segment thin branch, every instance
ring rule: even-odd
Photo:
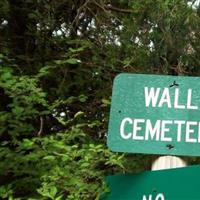
[[[107,5],[106,4],[105,9],[114,11],[119,12],[126,13],[130,14],[128,13],[132,13],[135,11],[128,9],[123,9],[115,7],[111,5]]]
[[[88,4],[90,0],[86,0],[84,4],[80,7],[78,8],[77,13],[77,14],[74,19],[72,23],[72,25],[76,24],[77,25],[79,20],[81,20],[79,18],[81,13],[83,9],[85,9],[86,6],[87,8],[87,4]]]
[[[62,87],[64,84],[67,76],[68,70],[66,69],[64,69],[64,75],[60,85],[59,84],[58,93],[61,91]]]
[[[118,21],[121,23],[121,22],[115,15],[114,17],[112,13],[108,11],[109,9],[107,8],[111,6],[107,5],[104,5],[100,4],[94,0],[93,1],[93,3],[105,12],[108,16],[113,17]]]
[[[105,6],[98,3],[94,0],[93,3],[103,10],[105,13],[110,14],[105,7]]]
[[[41,136],[41,135],[43,131],[43,129],[44,121],[42,116],[40,116],[40,128],[37,134],[37,136]]]
[[[93,15],[96,21],[96,22],[100,24],[100,22],[96,15],[92,10],[93,9],[90,9],[89,7],[87,8],[89,12]]]

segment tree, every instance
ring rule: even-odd
[[[58,0],[22,0],[18,1],[10,0],[1,0],[0,5],[0,93],[1,98],[0,113],[0,136],[1,140],[0,155],[1,160],[0,167],[0,196],[4,199],[98,199],[105,189],[104,176],[111,173],[138,171],[148,169],[152,156],[132,155],[113,153],[107,149],[106,144],[108,117],[111,99],[112,82],[115,75],[121,72],[165,74],[180,75],[199,75],[199,28],[200,24],[198,7],[194,8],[189,1],[183,0],[174,1],[170,0],[137,0],[133,1],[123,0],[114,1],[108,0]],[[195,157],[191,162],[199,162]]]

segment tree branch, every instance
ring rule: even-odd
[[[133,13],[133,10],[127,9],[123,9],[115,7],[109,4],[110,5],[106,5],[105,8],[105,9],[114,11],[118,12],[127,13]]]
[[[44,121],[42,116],[40,116],[40,129],[37,134],[39,136],[40,136],[43,130]]]

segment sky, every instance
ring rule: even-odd
[[[200,0],[196,0],[193,5],[193,8],[195,8],[199,6],[200,2]],[[188,5],[192,5],[192,2],[194,1],[192,1],[188,3]]]

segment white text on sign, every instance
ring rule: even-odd
[[[194,105],[192,105],[192,89],[188,89],[187,92],[187,101],[186,105],[180,104],[179,101],[180,98],[179,97],[180,95],[179,88],[175,88],[174,93],[174,100],[172,103],[172,99],[170,93],[171,92],[173,92],[168,89],[170,88],[164,88],[162,92],[161,89],[162,88],[156,88],[150,87],[152,88],[145,87],[144,89],[145,99],[145,103],[146,107],[149,107],[150,105],[153,107],[162,107],[166,104],[168,108],[172,108],[173,107],[177,109],[198,109],[198,106]]]
[[[162,193],[158,193],[160,194],[156,195],[155,199],[153,199],[153,197],[154,196],[150,195],[148,197],[145,195],[143,195],[143,199],[141,200],[161,200],[165,200],[165,198],[163,194]]]
[[[149,140],[169,142],[177,142],[196,143],[200,143],[200,121],[173,120],[164,120],[159,119],[153,121],[149,119],[135,118],[125,117],[120,124],[120,137],[126,140],[128,139],[137,140]],[[197,110],[198,106],[193,104],[192,97],[192,89],[188,89],[186,93],[186,100],[185,104],[179,102],[180,96],[179,98],[180,93],[179,88],[175,88],[173,91],[168,88],[162,88],[164,89],[158,88],[148,87],[144,87],[144,103],[146,108],[153,107],[157,107],[162,108],[160,107],[166,106],[169,108],[180,109]],[[173,133],[173,138],[170,134],[171,130],[175,130]]]

